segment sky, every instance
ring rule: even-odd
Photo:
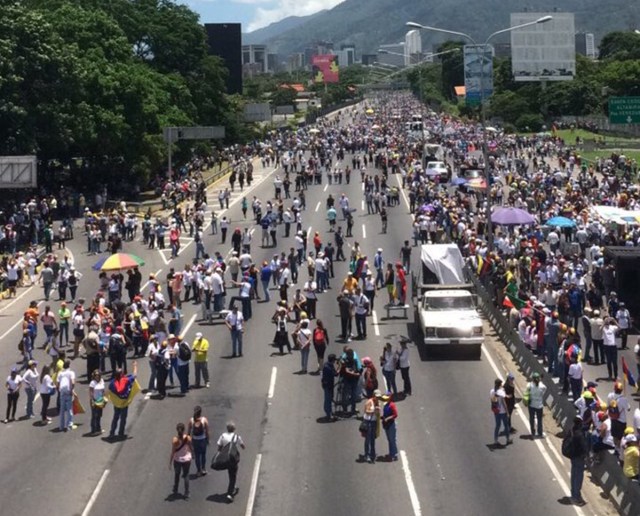
[[[202,23],[211,23],[238,22],[242,23],[242,32],[249,32],[266,26],[289,16],[302,16],[309,15],[324,9],[330,9],[344,0],[179,0],[199,14]]]

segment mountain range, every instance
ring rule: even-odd
[[[346,0],[333,8],[305,17],[290,17],[243,36],[243,42],[262,43],[268,45],[270,51],[284,56],[296,52],[302,52],[317,41],[331,41],[337,49],[342,44],[355,44],[357,54],[375,53],[379,45],[403,41],[407,30],[406,21],[415,21],[422,24],[470,34],[476,41],[481,42],[492,32],[508,27],[510,22],[510,13],[527,11],[553,14],[554,11],[575,13],[575,32],[593,32],[597,43],[606,33],[616,30],[632,30],[640,28],[640,10],[629,0],[508,0],[412,0]],[[430,50],[432,46],[455,37],[424,30],[422,34],[423,49]],[[502,40],[498,38],[493,42],[509,42],[509,36],[505,35]]]

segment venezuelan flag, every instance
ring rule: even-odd
[[[115,408],[124,408],[129,406],[132,402],[134,398],[140,391],[140,386],[135,376],[131,375],[128,375],[117,382],[114,378],[109,384],[106,394],[109,400]]]
[[[624,357],[622,357],[622,370],[627,384],[632,387],[637,387],[636,381],[631,372],[627,366],[626,362]]]

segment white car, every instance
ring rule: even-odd
[[[427,164],[425,171],[427,177],[433,179],[438,176],[441,182],[447,181],[449,173],[447,168],[444,162],[440,161],[432,161]]]
[[[482,319],[476,309],[472,294],[466,290],[444,289],[426,291],[422,298],[419,311],[419,319],[424,338],[423,343],[428,354],[447,348],[454,353],[458,350],[469,350],[476,358],[480,358],[482,344],[484,340]]]

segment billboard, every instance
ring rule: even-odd
[[[0,189],[33,188],[37,188],[37,164],[35,155],[28,155],[26,156],[0,156]]]
[[[271,105],[268,103],[247,103],[244,108],[244,122],[258,122],[271,121],[272,116],[271,109]]]
[[[465,45],[463,50],[464,60],[465,100],[467,105],[480,105],[482,101],[486,101],[493,93],[493,47],[490,45]]]
[[[337,61],[337,56],[332,54],[325,54],[321,55],[316,55],[312,56],[312,65],[313,79],[315,83],[337,83],[339,80],[339,73]]]
[[[551,20],[545,23],[537,24],[513,31],[511,33],[512,69],[514,80],[519,81],[553,81],[572,80],[576,74],[575,57],[575,37],[574,14],[570,13],[553,12]],[[527,13],[511,13],[511,26],[518,25],[534,21],[546,15],[546,13]]]

